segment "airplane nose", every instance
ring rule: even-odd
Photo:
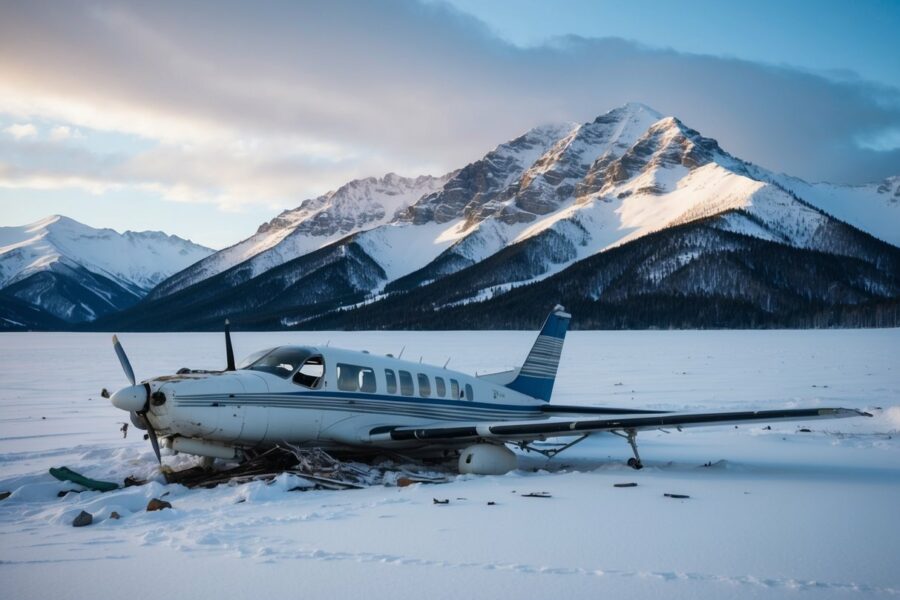
[[[148,396],[147,389],[142,385],[133,385],[121,389],[114,393],[110,398],[111,402],[115,407],[129,412],[142,410],[146,404]]]

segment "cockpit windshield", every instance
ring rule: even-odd
[[[279,376],[285,378],[289,377],[304,361],[312,355],[312,351],[306,348],[290,346],[283,346],[266,351],[260,357],[258,352],[256,356],[249,357],[243,362],[247,362],[251,358],[257,358],[244,368],[252,370],[268,372]]]
[[[245,357],[239,362],[236,368],[239,369],[247,369],[251,365],[264,356],[271,352],[276,348],[267,348],[267,349],[256,351]]]

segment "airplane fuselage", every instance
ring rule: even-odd
[[[283,347],[272,351],[292,348],[299,357],[308,354],[306,362],[315,361],[316,373],[303,377],[304,365],[253,367],[221,372],[191,372],[148,380],[152,397],[147,416],[160,436],[175,436],[211,442],[210,448],[182,440],[173,447],[201,455],[205,450],[215,456],[228,457],[233,448],[263,447],[283,442],[300,445],[361,447],[370,444],[370,435],[380,429],[400,426],[411,427],[458,422],[540,419],[547,418],[540,408],[546,403],[501,385],[449,369],[382,356],[333,348]],[[387,446],[406,447],[423,445],[409,442],[398,442]],[[216,446],[221,446],[222,454],[216,454]]]

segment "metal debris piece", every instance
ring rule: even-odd
[[[440,500],[436,498],[433,498],[433,504],[440,505],[446,505],[450,503],[449,499],[442,499]]]
[[[668,493],[664,493],[664,496],[669,498],[680,499],[687,499],[691,497],[688,495],[680,494]]]
[[[111,482],[102,481],[91,479],[71,470],[67,467],[61,467],[59,468],[50,468],[49,472],[52,476],[61,481],[68,481],[85,487],[92,490],[104,492],[114,490],[119,488],[118,484]]]
[[[522,497],[547,498],[552,498],[551,494],[547,492],[533,492],[531,493],[521,494]]]
[[[622,488],[637,487],[638,484],[634,482],[628,482],[626,483],[618,483],[612,484],[615,486],[613,487]]]

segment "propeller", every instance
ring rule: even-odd
[[[151,389],[148,383],[137,384],[133,369],[123,347],[115,334],[112,339],[114,349],[125,374],[131,385],[116,392],[110,397],[112,404],[116,407],[136,414],[142,423],[146,425],[148,436],[159,464],[161,465],[161,455],[156,433],[148,416],[150,401]]]
[[[235,361],[231,337],[230,330],[230,321],[226,318],[224,327],[226,350],[227,364],[226,371],[236,371]]]
[[[114,348],[120,363],[127,378],[134,387],[136,380],[133,369],[127,356],[121,344],[116,335],[113,335],[112,339]]]

